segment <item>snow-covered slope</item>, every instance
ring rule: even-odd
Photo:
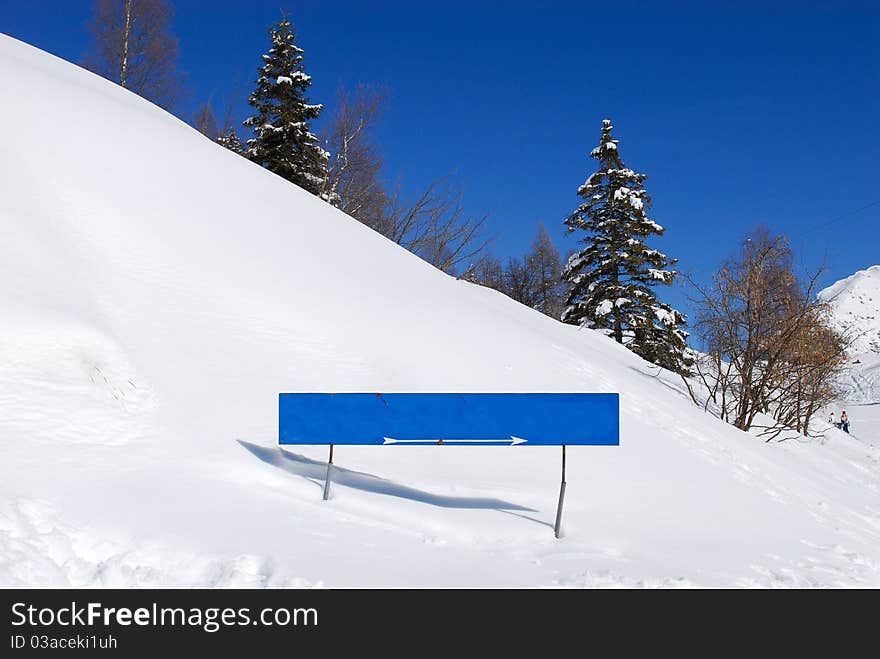
[[[844,390],[843,399],[837,407],[847,408],[848,415],[852,420],[854,432],[863,431],[867,427],[872,428],[880,426],[880,264],[858,272],[833,284],[819,293],[819,298],[831,304],[833,323],[853,340],[841,380]]]
[[[5,127],[0,174],[0,585],[515,586],[697,585],[880,585],[880,454],[869,442],[841,438],[767,445],[718,421],[691,404],[678,384],[604,337],[555,322],[490,290],[450,278],[319,200],[222,148],[149,103],[83,70],[5,36],[0,36],[0,125]],[[277,449],[277,392],[301,391],[616,391],[621,393],[621,446],[570,449],[564,537],[555,541],[551,530],[558,486],[559,450],[535,447],[340,447],[333,499],[320,501],[326,448]]]
[[[872,352],[880,354],[880,265],[876,265],[864,270],[859,271],[849,277],[840,280],[819,293],[819,298],[830,304],[836,325],[853,337],[852,354],[857,355]]]

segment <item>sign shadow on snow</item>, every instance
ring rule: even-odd
[[[443,496],[401,484],[367,473],[350,470],[334,465],[333,478],[335,483],[360,490],[407,499],[444,508],[498,510],[504,512],[517,511],[538,512],[534,509],[495,498]],[[292,474],[309,479],[323,480],[327,469],[327,464],[283,449],[265,447],[241,440],[237,440],[240,445],[256,457],[266,463]]]

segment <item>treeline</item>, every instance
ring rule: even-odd
[[[569,231],[581,234],[584,247],[563,263],[546,227],[541,226],[528,253],[502,261],[488,253],[487,216],[472,218],[464,212],[457,187],[449,176],[440,176],[413,199],[403,199],[399,184],[389,189],[383,182],[383,159],[373,131],[386,99],[382,91],[363,85],[339,92],[333,110],[320,134],[312,127],[326,109],[308,97],[312,82],[293,22],[285,17],[269,29],[268,51],[261,56],[254,87],[247,100],[253,111],[240,128],[231,124],[231,106],[221,128],[209,102],[202,105],[191,123],[204,135],[330,203],[448,273],[499,290],[515,300],[565,322],[601,330],[648,360],[684,374],[690,361],[685,352],[684,316],[658,300],[653,287],[671,284],[677,272],[666,268],[675,262],[644,243],[648,237],[664,233],[645,213],[651,202],[642,185],[646,177],[623,166],[608,120],[603,125],[601,144],[590,154],[600,165],[578,192],[584,201],[566,221]],[[94,70],[168,109],[178,97],[182,80],[174,66],[179,44],[169,29],[174,10],[166,0],[97,0],[91,27],[95,42],[84,63]]]
[[[554,244],[544,224],[540,223],[535,237],[528,252],[522,257],[511,257],[504,261],[489,254],[484,254],[471,268],[465,278],[476,283],[498,290],[513,299],[558,320],[562,315],[567,288],[566,284],[561,278],[563,266],[559,251]]]
[[[252,113],[239,128],[233,124],[231,101],[221,126],[209,100],[201,105],[190,123],[207,137],[331,203],[449,274],[463,276],[489,245],[486,217],[471,218],[464,212],[458,187],[449,175],[440,175],[412,198],[405,199],[398,184],[389,190],[383,183],[383,161],[373,133],[386,98],[383,92],[363,85],[352,91],[340,90],[325,130],[319,133],[312,127],[325,113],[324,105],[311,102],[307,94],[313,80],[306,70],[304,50],[298,45],[295,26],[285,17],[269,30],[269,48],[261,57],[255,86],[248,98]],[[93,41],[82,65],[171,111],[184,94],[184,78],[177,70],[178,41],[171,31],[173,7],[167,0],[96,0],[90,25]]]
[[[647,176],[624,165],[610,119],[603,120],[599,143],[589,154],[596,164],[577,192],[582,201],[564,221],[568,233],[578,237],[580,246],[563,260],[543,223],[524,256],[498,259],[488,251],[487,216],[473,218],[464,212],[458,187],[450,176],[439,176],[419,194],[405,200],[400,185],[386,186],[383,157],[374,132],[387,98],[383,91],[366,85],[339,91],[330,114],[308,97],[312,83],[293,23],[285,17],[269,29],[268,50],[260,58],[255,84],[247,100],[253,111],[240,127],[233,124],[231,101],[221,126],[209,100],[201,106],[191,122],[205,136],[327,201],[445,272],[497,290],[519,302],[563,322],[599,331],[648,361],[680,375],[696,403],[745,431],[758,425],[772,440],[788,427],[807,435],[815,413],[834,399],[846,341],[828,322],[828,308],[814,299],[818,272],[805,279],[795,276],[791,250],[786,239],[761,230],[748,238],[737,256],[721,265],[708,286],[690,279],[700,351],[689,349],[685,315],[659,299],[656,290],[673,285],[678,276],[676,261],[648,244],[665,229],[648,215],[652,201],[644,186]],[[169,27],[174,8],[165,0],[96,0],[91,28],[95,40],[83,63],[89,68],[168,109],[181,97],[183,78],[174,67],[179,46]],[[312,128],[320,117],[324,118],[323,131]]]

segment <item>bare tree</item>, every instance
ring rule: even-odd
[[[466,276],[493,238],[484,236],[488,215],[476,219],[466,216],[462,207],[460,190],[449,184],[449,176],[430,183],[425,191],[412,204],[403,201],[398,187],[390,197],[381,215],[372,227],[390,239],[416,254],[436,267],[450,274],[457,275],[464,265],[461,276]]]
[[[232,89],[227,98],[222,127],[220,129],[221,135],[226,135],[231,132],[235,132],[233,125],[233,118],[236,100],[239,98],[240,88],[240,77],[237,73],[232,84]]]
[[[176,67],[179,46],[177,38],[171,33],[170,24],[173,17],[173,7],[165,0],[95,0],[90,27],[94,40],[83,61],[85,67],[167,109],[173,108],[181,92],[183,79]]]
[[[563,308],[564,284],[561,279],[562,264],[559,253],[542,222],[530,250],[523,258],[510,257],[504,267],[499,259],[483,252],[464,277],[471,281],[498,290],[513,299],[558,320]]]
[[[829,322],[830,310],[827,304],[817,302],[800,333],[792,341],[790,348],[781,362],[775,388],[772,392],[769,406],[777,426],[765,428],[765,433],[772,438],[778,436],[783,428],[791,428],[808,435],[811,420],[815,413],[838,399],[841,394],[839,377],[842,371],[844,356],[849,346],[847,337],[832,329]]]
[[[555,319],[560,319],[564,306],[564,298],[565,286],[561,278],[562,266],[558,249],[554,245],[549,233],[543,223],[540,223],[530,251],[525,258],[525,267],[530,272],[534,288],[532,297],[533,302],[530,306]]]
[[[383,90],[360,84],[352,93],[340,88],[337,97],[337,107],[323,139],[330,153],[328,173],[321,195],[345,212],[449,274],[467,275],[478,263],[485,247],[492,240],[484,236],[487,217],[475,219],[466,216],[462,208],[460,191],[452,184],[449,176],[435,180],[413,201],[404,200],[400,186],[389,192],[382,181],[383,160],[373,132],[388,96]]]
[[[508,296],[526,306],[534,308],[538,302],[537,295],[537,273],[529,266],[528,259],[523,260],[512,256],[508,261],[504,278],[504,291]]]
[[[328,130],[324,137],[325,144],[331,155],[322,196],[351,216],[371,226],[378,224],[389,200],[381,180],[382,158],[374,140],[373,131],[385,102],[386,95],[384,91],[364,85],[359,85],[352,94],[341,87],[337,93],[337,105]]]
[[[739,257],[726,261],[714,274],[710,285],[702,286],[690,280],[697,294],[694,301],[698,309],[696,329],[705,346],[705,353],[697,358],[694,371],[708,391],[706,407],[712,404],[721,418],[746,431],[752,427],[762,412],[775,420],[774,424],[760,426],[771,440],[787,428],[807,433],[811,416],[835,396],[844,341],[829,325],[827,307],[815,299],[816,285],[822,269],[801,280],[794,273],[792,252],[787,239],[758,228],[744,243]]]
[[[500,260],[484,252],[480,256],[473,265],[469,267],[463,277],[469,281],[491,288],[500,292],[505,292],[505,270]]]
[[[210,100],[202,105],[196,113],[193,124],[196,129],[211,140],[215,141],[219,138],[221,134],[217,124],[217,120],[212,108]]]
[[[214,139],[221,145],[239,155],[244,155],[244,145],[238,133],[233,125],[233,117],[236,99],[238,98],[240,86],[240,79],[237,74],[232,84],[232,90],[227,99],[222,128],[219,131],[219,135]]]

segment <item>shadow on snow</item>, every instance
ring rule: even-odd
[[[459,497],[438,495],[401,484],[366,473],[346,469],[334,464],[332,475],[333,485],[341,485],[374,493],[398,497],[445,508],[472,509],[492,509],[502,511],[520,511],[537,512],[533,509],[494,498],[470,497]],[[318,481],[322,488],[328,463],[319,461],[279,448],[269,448],[244,441],[236,440],[249,452],[264,462],[295,475]]]

